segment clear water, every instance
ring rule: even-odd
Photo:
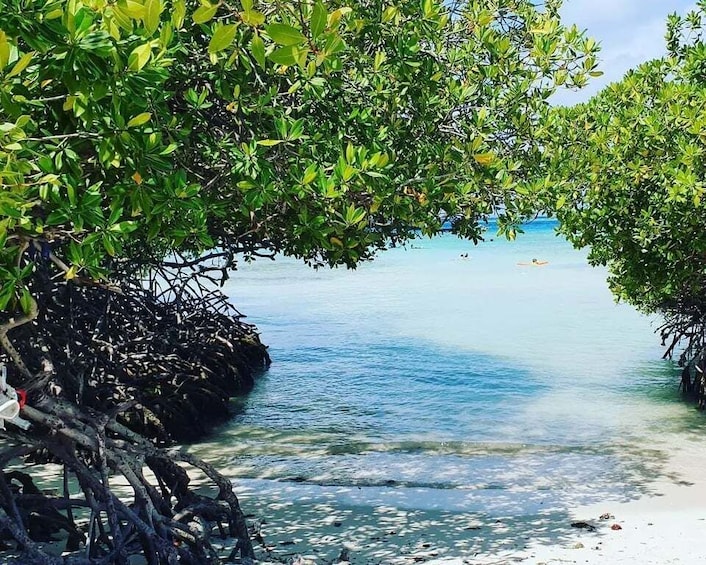
[[[237,483],[253,486],[258,491],[314,498],[328,489],[351,504],[429,505],[445,509],[532,512],[544,504],[569,504],[594,501],[597,497],[632,498],[643,492],[664,461],[661,446],[702,429],[702,418],[678,397],[678,373],[672,363],[663,360],[655,321],[614,302],[605,282],[606,271],[589,267],[583,254],[555,235],[552,220],[536,220],[515,243],[497,239],[475,246],[451,235],[418,240],[413,247],[393,249],[355,271],[314,270],[287,258],[242,265],[226,289],[234,304],[259,327],[274,364],[240,406],[233,422],[195,450],[228,471]],[[544,267],[517,266],[534,258],[550,262]]]

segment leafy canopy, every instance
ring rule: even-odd
[[[610,284],[617,296],[649,312],[684,313],[694,309],[703,316],[706,305],[706,167],[706,46],[702,39],[706,2],[700,1],[696,11],[685,17],[670,16],[667,42],[672,56],[646,63],[629,73],[621,82],[611,85],[588,103],[574,108],[557,110],[547,127],[547,155],[555,174],[550,207],[556,207],[562,230],[576,246],[590,246],[590,261],[610,267]]]
[[[127,264],[149,266],[169,256],[194,257],[213,249],[232,267],[237,254],[285,252],[314,264],[353,266],[391,244],[405,241],[419,230],[430,235],[440,231],[444,217],[453,217],[456,232],[475,241],[482,236],[478,220],[501,211],[501,230],[512,236],[515,222],[533,209],[539,184],[534,179],[541,151],[535,136],[549,97],[558,86],[582,86],[595,71],[597,45],[576,29],[560,25],[557,0],[548,0],[540,10],[529,0],[474,0],[452,3],[394,0],[221,2],[180,0],[0,0],[0,309],[29,311],[33,300],[27,286],[34,272],[33,253],[51,259],[66,280],[105,278]]]

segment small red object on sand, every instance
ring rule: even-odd
[[[622,530],[622,526],[616,523],[617,524],[613,524],[611,527],[612,530]]]
[[[27,397],[26,391],[22,389],[16,389],[16,391],[18,398],[18,403],[21,410],[24,407],[26,403]]]

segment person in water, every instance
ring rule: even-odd
[[[541,261],[537,260],[539,259],[533,258],[531,262],[527,263],[523,262],[517,263],[518,266],[543,266],[548,264],[550,262],[546,261]]]

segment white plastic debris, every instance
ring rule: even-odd
[[[25,430],[31,426],[29,422],[19,417],[21,407],[20,404],[17,391],[7,383],[7,372],[5,364],[0,364],[0,429],[4,429],[5,422],[8,422]]]

